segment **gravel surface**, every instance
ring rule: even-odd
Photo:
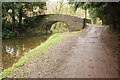
[[[104,31],[106,27],[102,26],[95,25],[89,24],[85,29],[81,31],[76,34],[71,34],[63,33],[63,35],[67,35],[70,36],[66,38],[61,40],[59,44],[55,45],[49,49],[52,53],[52,54],[47,55],[43,55],[39,54],[29,60],[29,64],[26,64],[21,67],[21,71],[9,75],[13,76],[14,75],[16,77],[22,77],[29,78],[27,77],[36,78],[117,78],[119,77],[118,73],[119,75],[118,68],[119,70],[118,59],[119,59],[118,54],[118,50],[117,52],[118,47],[115,42],[117,41],[117,40],[116,36],[111,35],[104,32]]]

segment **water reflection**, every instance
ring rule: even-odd
[[[48,37],[49,36],[39,35],[31,35],[29,36],[25,36],[17,38],[10,39],[4,40],[3,40],[2,44],[3,42],[2,46],[3,44],[2,51],[2,56],[3,68],[5,69],[12,66],[14,62],[15,64],[21,57],[22,55],[23,57],[23,54],[34,48],[38,46],[45,41]]]
[[[5,51],[10,54],[12,55],[14,51],[14,48],[13,47],[5,46]]]

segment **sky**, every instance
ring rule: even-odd
[[[50,2],[55,2],[60,1],[62,0],[47,0]],[[62,1],[66,1],[68,0],[64,0]]]
[[[54,2],[59,1],[57,0],[49,0],[47,1]]]

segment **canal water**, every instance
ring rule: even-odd
[[[35,34],[27,33],[28,34],[24,34],[23,36],[15,38],[3,40],[2,43],[2,56],[3,70],[10,67],[15,63],[26,53],[30,50],[33,49],[38,46],[42,43],[46,41],[49,36],[43,35],[39,33]]]

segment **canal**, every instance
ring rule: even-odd
[[[10,39],[6,39],[2,41],[2,56],[3,70],[9,68],[10,67],[15,63],[26,53],[30,50],[38,46],[42,43],[46,41],[49,36],[48,36],[38,33],[32,34],[34,33],[28,33],[24,34],[20,37],[18,37]]]

